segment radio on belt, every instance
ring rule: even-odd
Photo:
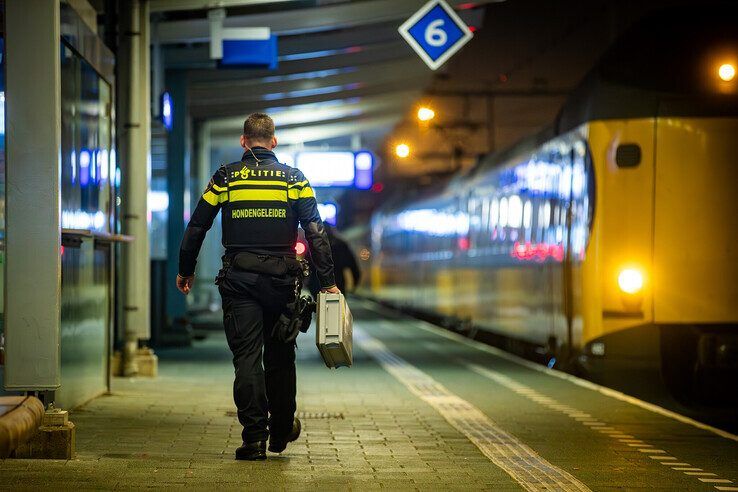
[[[352,333],[353,317],[343,294],[322,293],[318,293],[316,329],[316,344],[327,367],[332,368],[352,366]]]

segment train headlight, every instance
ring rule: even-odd
[[[618,274],[618,283],[620,290],[624,293],[632,295],[637,294],[642,290],[644,282],[643,275],[641,271],[635,268],[625,268]]]
[[[410,148],[408,145],[404,143],[399,143],[395,148],[395,155],[401,158],[405,158],[409,156],[410,154]]]

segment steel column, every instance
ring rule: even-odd
[[[150,75],[148,1],[131,0],[122,10],[124,24],[121,52],[121,83],[125,84],[120,92],[121,98],[121,114],[123,121],[121,137],[123,215],[122,220],[123,233],[134,237],[134,242],[122,246],[123,304],[123,327],[125,335],[124,364],[124,375],[137,374],[136,356],[139,340],[148,340],[150,336],[149,294],[150,288],[150,256],[147,215],[148,184],[150,172]]]

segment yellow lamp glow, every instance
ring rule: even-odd
[[[401,158],[405,158],[409,156],[410,152],[410,148],[407,144],[403,143],[399,144],[395,147],[395,152],[397,156]]]
[[[637,294],[642,290],[644,281],[642,273],[638,269],[632,268],[625,268],[620,273],[618,277],[618,284],[621,290],[622,291],[627,294]]]
[[[736,74],[736,70],[735,66],[729,63],[727,63],[720,66],[718,70],[718,74],[720,78],[724,81],[728,82],[733,80]]]
[[[429,121],[434,118],[435,114],[435,112],[431,109],[427,107],[420,107],[417,112],[417,119],[424,122]]]

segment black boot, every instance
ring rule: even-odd
[[[293,425],[291,430],[289,434],[282,438],[275,438],[272,436],[270,436],[269,444],[269,448],[268,448],[270,452],[279,453],[283,452],[286,448],[288,443],[296,440],[299,438],[301,431],[301,423],[299,419],[295,417],[293,421]]]
[[[235,460],[266,460],[266,441],[256,441],[258,442],[245,443],[235,451]]]

